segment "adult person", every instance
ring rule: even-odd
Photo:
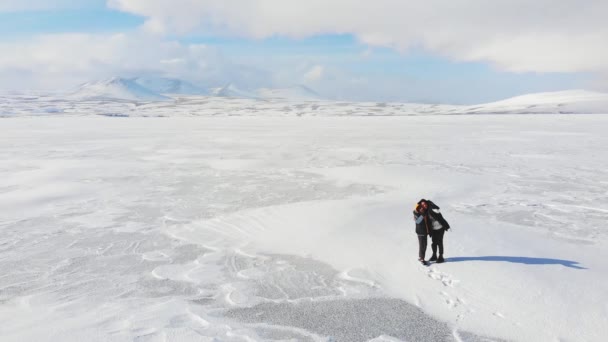
[[[427,247],[428,235],[430,235],[429,221],[428,214],[428,204],[425,199],[421,199],[416,205],[413,213],[416,226],[415,230],[418,237],[419,248],[418,253],[418,261],[424,265],[428,265],[427,261],[425,260],[425,256]]]
[[[432,246],[432,255],[429,261],[434,261],[438,263],[442,263],[445,261],[443,256],[444,252],[443,238],[445,231],[449,230],[450,226],[448,222],[443,217],[438,206],[430,200],[426,201],[428,207],[427,211],[429,226],[429,230],[432,241],[431,248]],[[440,253],[437,256],[437,250]]]
[[[419,246],[418,261],[425,265],[429,263],[425,260],[425,256],[428,242],[428,236],[431,236],[432,242],[432,248],[433,254],[429,261],[434,261],[438,263],[441,263],[445,261],[443,255],[444,251],[443,240],[444,232],[450,228],[449,224],[443,217],[438,206],[430,200],[422,199],[416,204],[413,212],[416,225],[416,233],[418,237]],[[439,250],[439,256],[437,256],[437,250]]]

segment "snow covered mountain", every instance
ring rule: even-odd
[[[193,95],[209,95],[208,91],[202,88],[196,86],[189,82],[183,80],[172,78],[139,77],[133,80],[138,84],[148,89],[160,94],[170,94]]]
[[[499,101],[470,107],[466,112],[475,113],[580,113],[608,113],[608,94],[583,90],[570,90],[566,91],[535,93],[515,97]]]
[[[301,86],[274,89],[266,88],[254,90],[240,88],[234,84],[230,84],[213,90],[207,95],[182,97],[169,113],[165,104],[146,106],[130,112],[129,116],[182,116],[209,116],[224,115],[228,112],[221,107],[229,106],[231,115],[297,116],[392,116],[415,115],[472,115],[495,114],[608,114],[608,94],[582,90],[575,90],[529,94],[489,103],[474,105],[462,105],[406,103],[350,102],[325,100],[311,89]],[[109,110],[109,103],[113,102],[111,114],[127,112],[131,102],[171,101],[172,99],[141,85],[136,80],[115,77],[107,80],[87,83],[82,85],[79,90],[67,96],[57,96],[53,94],[9,95],[0,95],[0,116],[29,115],[44,115],[62,113],[97,113],[104,116]],[[165,90],[179,91],[183,93],[197,89],[188,87],[187,82],[172,82],[168,79],[167,83],[155,85]],[[93,108],[86,103],[72,104],[83,100],[102,100],[108,102],[105,107]],[[199,97],[205,96],[205,103],[214,103],[218,106],[203,106]],[[310,101],[322,101],[322,103],[314,103]]]
[[[133,80],[117,77],[112,78],[100,81],[89,82],[81,85],[77,91],[67,96],[69,99],[84,100],[115,100],[138,101],[169,101],[172,99],[144,87]]]
[[[238,87],[231,82],[223,87],[212,90],[212,95],[220,97],[239,98],[243,98],[256,99],[260,97],[254,92],[243,90]]]
[[[258,99],[264,99],[269,100],[273,99],[283,100],[314,101],[323,99],[320,95],[308,87],[301,85],[283,88],[262,88],[255,90],[245,90],[231,83],[221,88],[214,89],[212,95],[222,97],[224,97]]]
[[[301,85],[297,85],[292,87],[282,88],[278,88],[274,89],[266,88],[259,89],[257,92],[260,97],[267,99],[276,99],[299,100],[322,100],[323,98],[317,93],[311,89],[305,86]]]

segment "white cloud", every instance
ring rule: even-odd
[[[198,44],[184,44],[141,33],[128,34],[60,34],[37,36],[26,42],[5,42],[0,44],[0,89],[14,90],[26,87],[34,89],[42,89],[65,88],[82,82],[117,75],[130,77],[145,74],[153,74],[183,78],[205,85],[216,85],[231,81],[246,84],[258,82],[263,83],[268,77],[263,71],[235,64],[221,54],[217,49]]]
[[[361,57],[364,59],[368,59],[372,57],[373,53],[373,49],[370,47],[361,53]]]
[[[324,74],[324,67],[320,65],[315,65],[307,71],[304,75],[304,80],[307,82],[315,82],[321,80]]]
[[[431,0],[422,2],[417,0],[228,0],[108,0],[108,5],[113,8],[147,17],[145,28],[153,32],[179,34],[194,32],[264,38],[279,35],[299,37],[330,33],[350,33],[369,45],[385,46],[405,51],[413,46],[459,61],[486,61],[508,71],[525,72],[595,72],[608,70],[608,25],[606,21],[608,0],[588,0],[583,2],[574,0]]]

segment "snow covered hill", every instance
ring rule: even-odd
[[[293,87],[279,88],[262,88],[257,91],[259,97],[267,99],[275,99],[298,100],[304,100],[302,101],[312,100],[314,101],[323,100],[322,96],[317,93],[311,89],[305,86],[301,85],[291,86]]]
[[[116,77],[100,81],[89,82],[81,85],[77,91],[67,96],[68,99],[79,100],[115,100],[138,101],[170,101],[171,98],[164,96],[144,87],[131,79]]]
[[[148,89],[161,94],[169,94],[192,95],[209,95],[208,91],[189,82],[180,79],[170,78],[141,77],[140,77],[133,79],[136,83]]]
[[[223,87],[215,89],[212,93],[212,95],[221,97],[253,99],[274,100],[306,101],[318,101],[323,100],[322,96],[306,86],[300,85],[282,88],[262,88],[254,90],[246,90],[232,83],[231,83]]]
[[[213,96],[233,98],[243,98],[256,99],[260,97],[254,92],[244,90],[238,87],[231,82],[223,87],[214,89],[212,93]]]
[[[466,112],[475,113],[509,113],[513,114],[534,113],[596,113],[608,113],[608,94],[583,90],[570,90],[566,91],[550,92],[528,94],[490,103],[470,107]]]

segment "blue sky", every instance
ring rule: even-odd
[[[99,8],[85,8],[54,10],[43,10],[0,13],[0,33],[3,39],[12,39],[26,37],[29,35],[42,34],[72,32],[104,32],[134,29],[145,22],[142,17],[116,11],[112,11],[103,7]]]
[[[55,7],[33,4],[31,8],[4,8],[0,1],[0,43],[4,43],[4,50],[13,46],[38,56],[50,55],[62,60],[56,63],[63,65],[72,57],[78,63],[87,58],[102,66],[86,73],[92,62],[83,63],[76,73],[66,69],[66,81],[57,83],[64,87],[70,80],[79,81],[123,72],[130,76],[139,73],[152,73],[165,76],[178,76],[207,86],[220,85],[212,83],[241,82],[248,86],[284,86],[303,83],[331,98],[388,101],[416,101],[446,103],[475,103],[496,100],[524,93],[584,88],[596,81],[597,73],[584,70],[509,70],[515,67],[501,67],[502,60],[462,60],[470,57],[450,56],[416,44],[403,49],[387,44],[369,44],[360,32],[321,32],[292,37],[279,31],[258,37],[245,31],[201,30],[195,25],[193,29],[148,33],[144,30],[151,14],[109,8],[104,1],[75,2],[67,1]],[[120,44],[134,51],[117,51],[122,57],[106,61],[92,52],[85,56],[70,53],[70,47],[48,52],[54,38],[58,38],[59,44],[67,44],[64,36],[73,34],[84,35],[83,39],[116,41],[113,35],[123,35],[132,41]],[[24,83],[30,88],[37,88],[36,76],[40,68],[40,78],[61,80],[62,69],[52,64],[52,60],[35,58],[31,71],[26,63],[15,63],[16,57],[4,66],[4,81],[25,72],[32,84]],[[186,65],[197,65],[197,69],[163,69],[169,59],[182,61],[180,53],[188,54]],[[117,47],[103,42],[92,46],[90,50],[101,49],[104,54],[111,54],[106,50]],[[155,44],[163,45],[165,54],[160,56],[158,65],[154,63]],[[136,47],[143,34],[150,51]],[[147,66],[135,69],[137,58],[146,58]],[[205,52],[191,53],[195,46],[205,46]],[[246,80],[238,74],[241,70],[248,75]],[[71,43],[76,51],[79,47],[77,43]],[[7,89],[10,85],[4,84],[2,88]],[[210,75],[207,80],[202,74]]]

